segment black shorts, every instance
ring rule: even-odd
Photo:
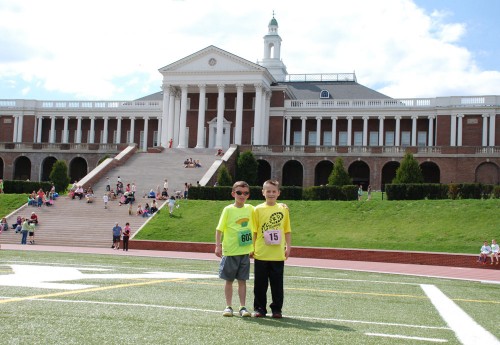
[[[120,240],[120,236],[113,236],[113,242],[119,242]]]

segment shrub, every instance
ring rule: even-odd
[[[232,188],[232,184],[233,184],[231,176],[226,166],[224,165],[223,165],[219,168],[218,173],[217,180],[218,186],[231,186]]]
[[[64,193],[70,181],[68,174],[68,169],[65,161],[61,160],[57,160],[54,164],[51,172],[49,176],[50,179],[54,184],[56,191],[60,193]]]
[[[396,184],[413,183],[423,183],[423,176],[419,165],[417,160],[413,156],[411,153],[407,152],[404,157],[400,165],[396,171],[396,176],[392,182]]]
[[[338,157],[335,162],[331,173],[328,179],[328,184],[331,186],[337,186],[352,185],[352,180],[348,173],[345,169],[343,163],[343,159],[340,157]]]
[[[257,184],[258,172],[258,163],[254,155],[251,151],[246,151],[239,155],[237,162],[237,180],[246,182],[252,186]]]

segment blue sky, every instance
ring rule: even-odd
[[[37,0],[0,0],[0,99],[77,100],[132,100],[161,90],[161,78],[158,69],[212,44],[253,62],[263,57],[263,38],[274,9],[279,25],[279,33],[283,39],[281,56],[290,73],[339,73],[355,71],[360,83],[395,98],[408,98],[500,94],[500,28],[495,17],[500,11],[500,1],[490,0],[461,1],[457,0],[365,0],[347,1],[313,2],[309,7],[300,2],[281,0],[257,0],[250,6],[236,6],[233,0],[143,0],[89,0],[85,1]]]

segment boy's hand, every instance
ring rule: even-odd
[[[216,245],[215,250],[215,255],[218,257],[222,257],[222,249],[221,245]]]
[[[288,259],[289,255],[290,257],[291,248],[290,246],[286,246],[285,251],[285,259]]]
[[[286,209],[289,209],[287,205],[288,204],[283,203],[279,203],[280,206]]]

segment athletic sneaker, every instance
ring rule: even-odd
[[[282,317],[282,313],[277,312],[272,314],[272,318],[276,318],[281,319]]]
[[[267,315],[261,310],[255,310],[253,316],[257,318],[265,317]]]
[[[224,309],[223,314],[223,316],[230,317],[234,316],[233,315],[233,311],[232,307],[228,306]]]
[[[239,313],[241,317],[250,317],[251,315],[251,314],[247,309],[247,308],[243,306],[244,307],[240,307],[239,312]]]

